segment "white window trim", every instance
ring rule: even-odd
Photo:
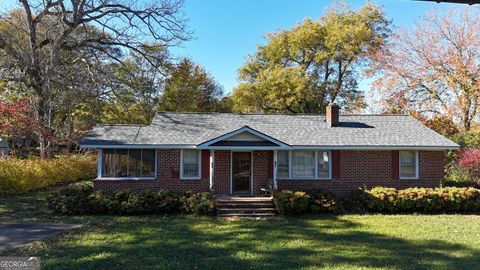
[[[210,191],[214,191],[214,173],[215,155],[215,150],[210,150],[209,164],[210,168],[209,181],[209,187]]]
[[[327,180],[331,180],[332,178],[332,152],[330,151],[326,151],[328,155],[328,166],[329,164],[328,173],[328,177],[318,177],[318,161],[316,158],[316,178],[318,179]],[[316,156],[318,156],[318,152],[326,152],[324,151],[316,151]]]
[[[155,164],[154,171],[154,175],[156,176],[150,177],[104,177],[102,176],[103,168],[103,150],[105,149],[99,149],[98,153],[97,168],[97,178],[94,180],[156,180],[158,173],[157,167],[158,165],[157,152],[158,151],[154,150],[155,155],[155,159],[154,164]],[[153,149],[135,148],[131,150],[151,150]],[[114,148],[105,148],[108,149],[116,149]],[[143,152],[142,154],[142,161],[143,159]]]
[[[278,175],[276,171],[278,167],[278,163],[275,163],[275,179],[284,180],[331,180],[332,178],[332,152],[329,150],[315,150],[303,149],[297,151],[314,151],[315,155],[315,176],[313,177],[293,177],[292,174],[292,152],[297,150],[288,151],[288,176],[287,178],[283,177],[278,177]],[[326,152],[324,151],[328,152],[329,164],[329,175],[327,178],[323,177],[318,177],[318,152]],[[278,162],[278,159],[275,161]],[[277,150],[276,153],[278,152]]]
[[[184,176],[183,163],[183,155],[184,149],[181,149],[180,156],[180,179],[183,180],[201,180],[202,170],[201,172],[202,159],[201,154],[202,150],[194,149],[188,149],[191,150],[196,150],[198,153],[198,161],[199,159],[198,168],[198,176],[190,177],[186,177]]]
[[[291,176],[290,169],[291,164],[290,159],[291,161],[290,151],[286,150],[279,150],[274,152],[276,153],[276,155],[274,177],[275,175],[275,179],[283,180],[287,180],[290,179]],[[279,177],[278,174],[278,152],[280,151],[284,151],[287,152],[288,156],[288,177]]]
[[[415,150],[403,150],[399,151],[399,179],[403,179],[418,180],[419,178],[419,151]],[[401,174],[401,156],[403,151],[414,151],[415,153],[415,176],[413,177],[403,177]]]
[[[277,150],[274,150],[273,161],[273,167],[274,165],[273,172],[273,189],[276,190],[278,189],[277,172],[278,169],[277,164],[277,158],[278,160],[277,154]]]

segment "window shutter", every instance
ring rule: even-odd
[[[267,175],[268,179],[273,179],[274,175],[274,163],[273,165],[274,160],[273,155],[273,151],[268,151],[268,171]]]
[[[340,167],[341,163],[340,152],[339,150],[333,150],[332,152],[331,150],[332,162],[332,178],[335,179],[340,179],[341,177]]]
[[[171,178],[175,179],[179,179],[180,177],[180,171],[179,169],[181,168],[176,168],[172,167],[171,170]]]
[[[202,179],[207,178],[209,178],[210,172],[210,150],[201,150],[201,169]]]
[[[398,180],[399,178],[399,151],[397,150],[393,151],[391,151],[391,158],[392,162],[391,166],[392,180]]]

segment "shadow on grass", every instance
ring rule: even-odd
[[[84,228],[53,240],[31,245],[26,248],[9,251],[1,255],[38,255],[42,257],[42,269],[236,269],[269,269],[324,268],[350,269],[355,268],[420,269],[476,269],[480,263],[480,251],[469,246],[437,240],[408,240],[394,236],[375,233],[364,225],[334,216],[311,216],[300,218],[284,218],[262,221],[228,221],[205,217],[181,216],[162,217],[158,216],[129,217],[95,216],[62,217],[49,214],[45,207],[44,199],[51,190],[15,196],[7,196],[0,198],[0,222],[52,222],[85,224]],[[434,234],[423,237],[423,239],[435,239]]]
[[[53,242],[45,247],[34,250],[42,257],[44,269],[230,269],[282,269],[305,268],[329,268],[348,269],[369,267],[395,269],[475,269],[480,263],[480,251],[467,246],[436,240],[410,241],[390,236],[368,232],[364,225],[332,216],[323,216],[300,218],[281,218],[276,220],[258,221],[228,221],[211,218],[186,216],[162,217],[158,216],[138,217],[112,217],[104,216],[96,219],[105,219],[109,225],[98,231],[86,231],[66,239]]]
[[[1,195],[0,200],[0,222],[37,222],[50,220],[52,217],[48,212],[45,203],[45,198],[56,189],[52,189],[47,191],[35,191],[17,195]]]

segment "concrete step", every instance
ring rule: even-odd
[[[244,209],[240,210],[236,209],[232,210],[228,209],[219,209],[217,212],[217,214],[221,215],[222,214],[271,214],[276,214],[276,213],[275,209],[270,209],[272,208],[268,209],[260,209],[262,210],[256,209]]]
[[[262,204],[258,203],[240,204],[232,203],[225,203],[221,204],[217,204],[217,208],[264,208],[273,207],[275,206],[271,203],[266,203]]]
[[[271,210],[275,211],[275,208],[273,207],[255,208],[256,207],[246,208],[234,208],[228,207],[230,208],[217,208],[218,210],[227,211],[271,211]]]
[[[261,218],[272,217],[276,215],[276,211],[271,197],[229,197],[225,198],[216,198],[217,211],[217,215],[220,217],[253,218]]]
[[[226,218],[232,218],[236,217],[241,218],[268,218],[275,217],[275,214],[273,213],[258,213],[252,214],[234,213],[229,213],[227,214],[220,214],[216,215],[219,217]]]
[[[216,200],[217,204],[232,203],[242,204],[257,203],[273,203],[273,201],[271,200],[254,200],[250,201],[240,200]]]

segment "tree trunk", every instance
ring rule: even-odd
[[[48,154],[47,153],[47,141],[44,135],[43,129],[45,125],[46,115],[47,117],[47,112],[44,98],[40,96],[38,98],[38,105],[37,114],[39,126],[39,129],[37,133],[39,146],[40,154],[41,158],[46,158]]]
[[[464,116],[463,126],[465,130],[465,132],[469,132],[471,128],[471,119],[468,114]]]

